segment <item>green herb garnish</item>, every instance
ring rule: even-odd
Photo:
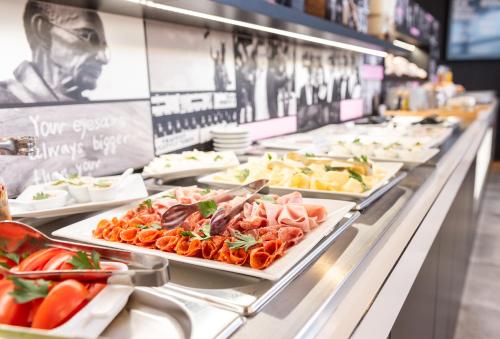
[[[140,203],[139,208],[148,208],[148,209],[152,208],[152,203],[151,199],[147,199]]]
[[[60,180],[56,180],[52,182],[53,187],[54,186],[58,186],[63,184],[66,183],[66,180],[62,179],[58,179]]]
[[[200,212],[204,218],[206,218],[214,214],[217,209],[217,203],[213,200],[204,200],[206,201],[201,201],[197,203]]]
[[[16,303],[21,304],[29,302],[33,300],[46,297],[48,295],[50,283],[52,282],[41,279],[33,280],[23,279],[15,277],[9,277],[8,279],[12,280],[15,286],[15,288],[12,292],[8,293],[15,299]]]
[[[190,156],[185,158],[188,160],[197,160],[199,159],[195,156]]]
[[[354,159],[354,161],[365,163],[368,163],[368,157],[366,155],[362,155],[360,157],[356,157],[352,158]]]
[[[363,180],[362,176],[358,173],[350,169],[347,169],[349,173],[349,177],[354,179],[361,183],[361,184],[363,188],[365,192],[368,188],[366,184]]]
[[[211,192],[211,189],[207,188],[203,189],[200,193],[200,194],[205,195]]]
[[[112,186],[112,183],[108,181],[104,180],[99,180],[94,183],[94,186],[102,188],[107,188]]]
[[[20,256],[18,254],[14,253],[10,253],[3,251],[0,250],[0,256],[7,258],[11,260],[17,264],[19,264],[20,258]]]
[[[218,161],[223,159],[224,158],[220,155],[217,155],[214,159],[214,161]]]
[[[44,200],[49,198],[50,197],[49,194],[43,192],[39,192],[34,195],[33,195],[32,199],[35,200]]]
[[[88,254],[82,251],[78,251],[72,258],[67,261],[69,263],[73,265],[75,267],[72,269],[81,270],[87,270],[100,269],[99,264],[100,256],[98,252],[94,251],[92,251],[91,256],[91,260],[89,260]]]
[[[166,197],[174,199],[176,199],[176,196],[175,191],[171,190],[173,191],[169,191],[167,192],[163,195],[162,196],[163,198]]]
[[[211,225],[210,223],[206,223],[203,227],[200,228],[200,232],[203,233],[203,236],[198,234],[194,232],[188,231],[184,231],[180,232],[180,235],[201,240],[206,240],[211,238],[210,231],[211,233]]]
[[[247,251],[253,246],[259,243],[260,241],[261,240],[256,240],[253,236],[244,234],[236,230],[235,232],[234,230],[234,237],[238,240],[231,242],[227,240],[226,241],[230,250],[235,249],[242,248],[246,251]]]
[[[268,160],[271,161],[272,159],[272,155],[269,153],[266,154]]]
[[[342,171],[346,169],[346,167],[332,166],[326,165],[324,167],[326,172],[327,171]]]
[[[310,175],[313,174],[313,170],[312,170],[308,167],[303,167],[305,168],[301,168],[301,172],[306,175]]]
[[[354,144],[361,144],[361,142],[360,138],[355,138],[353,141]]]
[[[235,176],[240,182],[243,182],[249,177],[250,173],[249,169],[246,168],[239,171],[238,172]]]
[[[314,157],[316,156],[314,155],[316,154],[307,152],[306,154],[305,152],[305,156],[309,158]]]

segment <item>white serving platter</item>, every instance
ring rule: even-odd
[[[401,157],[397,158],[383,157],[370,156],[371,160],[379,162],[402,162],[405,168],[412,168],[418,166],[427,162],[439,153],[439,149],[435,148],[430,148],[428,149],[424,149],[420,151],[412,153],[412,157]],[[339,159],[348,159],[353,157],[339,154],[335,154],[334,152],[329,152],[326,156]],[[322,154],[317,154],[322,156]]]
[[[296,191],[310,195],[314,195],[315,193],[319,193],[323,196],[331,196],[332,199],[345,197],[351,199],[363,199],[368,197],[378,190],[380,188],[387,184],[392,177],[394,177],[403,166],[403,162],[375,162],[373,167],[383,169],[387,174],[375,185],[371,189],[361,193],[354,193],[338,191],[332,191],[298,188],[277,186],[269,185],[273,193],[280,194],[285,194]],[[239,186],[240,184],[217,180],[214,176],[219,176],[223,173],[213,173],[198,179],[198,182],[222,188],[231,188]],[[245,164],[240,166],[244,169],[247,164]]]
[[[68,200],[67,205],[61,207],[42,210],[34,210],[26,209],[23,205],[12,203],[10,209],[12,217],[48,218],[75,214],[102,210],[135,201],[141,200],[148,196],[147,190],[142,177],[138,174],[133,174],[127,177],[117,192],[116,199],[107,201],[99,202],[77,203],[72,200]],[[15,200],[24,201],[29,201],[32,196],[37,193],[44,190],[45,184],[28,186]]]
[[[54,336],[66,338],[97,338],[123,309],[134,289],[132,286],[118,285],[108,285],[99,293],[86,305],[70,319],[62,325],[50,330],[34,329],[26,327],[6,325],[0,324],[0,337],[9,333],[14,337],[23,337]]]
[[[261,270],[205,259],[188,257],[153,249],[148,249],[132,245],[98,239],[93,237],[92,232],[100,220],[105,219],[110,219],[114,217],[120,217],[125,214],[128,210],[135,207],[135,204],[131,204],[110,210],[95,216],[60,229],[52,233],[55,236],[101,245],[143,253],[159,255],[173,261],[177,261],[193,265],[194,270],[197,266],[236,273],[271,280],[278,280],[283,276],[299,262],[326,236],[331,233],[342,219],[356,204],[352,202],[326,199],[314,199],[304,198],[304,203],[324,205],[328,212],[327,219],[311,232],[304,236],[301,242],[289,249],[283,257],[271,264],[268,268]]]
[[[236,158],[235,161],[224,165],[205,165],[201,167],[177,169],[174,168],[168,169],[162,172],[143,172],[142,174],[144,178],[156,178],[160,179],[164,181],[170,181],[183,178],[192,177],[198,176],[220,171],[232,167],[239,165],[239,162]]]

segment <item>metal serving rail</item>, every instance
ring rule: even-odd
[[[308,331],[322,322],[318,320],[325,307],[335,307],[335,300],[342,290],[343,285],[350,277],[354,279],[356,268],[367,258],[374,247],[400,213],[435,170],[435,166],[431,164],[418,167],[410,171],[406,177],[400,177],[396,186],[388,190],[368,207],[360,206],[363,213],[353,212],[340,223],[332,234],[328,236],[296,267],[285,275],[282,279],[275,282],[207,269],[193,269],[188,265],[174,262],[170,263],[170,282],[163,287],[147,289],[157,300],[154,302],[140,290],[131,300],[124,314],[116,319],[105,334],[113,338],[121,337],[119,326],[130,326],[133,321],[129,314],[138,313],[151,318],[165,319],[172,316],[175,320],[181,337],[193,337],[193,333],[204,333],[213,337],[226,337],[232,334],[235,338],[275,338],[306,337],[315,331]],[[90,215],[77,215],[58,220],[37,227],[49,235],[54,230]],[[451,147],[460,136],[460,132],[454,134],[443,147],[444,151],[437,155],[438,163],[441,154]],[[219,309],[226,316],[217,321],[207,310]],[[196,305],[196,313],[184,305],[190,301]],[[164,310],[175,310],[181,309],[185,312],[173,312],[171,316]],[[212,331],[203,332],[203,326],[210,327]],[[218,322],[211,327],[211,322]],[[149,187],[155,189],[154,185]]]

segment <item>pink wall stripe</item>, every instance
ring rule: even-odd
[[[290,116],[281,118],[256,122],[241,125],[246,128],[250,131],[250,137],[252,141],[258,140],[284,134],[295,132],[297,131],[297,125],[296,116]]]
[[[372,80],[383,80],[384,75],[384,71],[383,66],[379,65],[362,65],[361,68],[361,76],[363,79]]]
[[[340,106],[340,117],[341,121],[344,121],[362,117],[363,115],[363,100],[361,99],[353,99],[351,100],[347,100],[341,101]]]

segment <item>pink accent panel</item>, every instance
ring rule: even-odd
[[[296,116],[290,116],[286,117],[244,124],[242,126],[250,131],[250,137],[252,141],[258,140],[271,137],[289,133],[296,132],[297,130],[297,123]]]
[[[362,117],[363,115],[363,100],[361,99],[350,99],[352,100],[347,100],[341,101],[340,106],[340,117],[341,121],[344,121]]]
[[[361,76],[363,79],[370,80],[383,80],[384,75],[384,71],[383,66],[379,65],[362,65],[361,68]]]

